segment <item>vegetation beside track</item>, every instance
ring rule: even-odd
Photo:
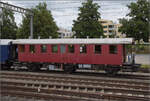
[[[142,64],[140,69],[139,67],[139,72],[148,73],[150,73],[150,65],[143,64],[143,66]]]
[[[150,44],[144,44],[140,43],[133,46],[134,45],[128,45],[126,46],[127,52],[131,52],[133,48],[133,50],[134,50],[136,54],[150,54]]]
[[[147,45],[142,44],[138,45],[135,45],[135,49],[137,50],[135,50],[137,54],[150,54],[150,45],[149,44]]]
[[[150,65],[144,64],[140,67],[146,69],[150,69]]]

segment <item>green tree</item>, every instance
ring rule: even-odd
[[[134,37],[136,41],[137,39],[138,41],[142,39],[146,42],[148,42],[149,36],[150,34],[149,33],[150,29],[149,31],[150,27],[149,28],[150,17],[150,2],[149,2],[146,0],[138,0],[136,3],[132,3],[129,5],[126,6],[128,7],[130,11],[129,14],[126,15],[131,18],[129,19],[124,19],[126,18],[120,19],[120,22],[122,25],[119,30],[123,33],[127,35],[127,37]]]
[[[34,8],[32,8],[33,14],[34,12],[33,21],[33,38],[38,38],[39,35],[41,39],[42,38],[49,38],[50,35],[53,39],[54,38],[58,37],[58,28],[56,24],[57,23],[55,23],[50,11],[47,8],[47,4],[45,3],[39,3],[39,5],[38,5]],[[30,16],[29,14],[25,14],[24,18],[23,16],[23,21],[18,31],[18,35],[17,33],[18,38],[28,38],[30,35]]]
[[[93,3],[93,0],[87,0],[87,2],[83,3],[82,2],[82,7],[79,8],[80,13],[78,14],[79,18],[78,16],[77,20],[72,21],[74,22],[72,30],[73,31],[75,32],[75,36],[79,37],[80,38],[86,38],[88,35],[90,38],[94,38],[98,37],[103,36],[103,29],[101,24],[98,20],[100,19],[100,12],[99,14],[98,10],[100,7],[97,3]]]
[[[3,39],[15,39],[16,37],[17,30],[17,26],[15,20],[14,14],[12,10],[7,9],[3,8],[2,11],[2,12],[1,16],[2,20],[0,24],[1,24],[1,33],[0,38]]]

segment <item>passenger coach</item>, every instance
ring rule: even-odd
[[[12,61],[12,56],[13,54],[11,50],[12,50],[12,43],[11,45],[12,40],[10,39],[1,39],[0,42],[0,63],[1,69],[6,69],[12,65],[13,64]]]
[[[98,69],[96,70],[102,69],[106,71],[108,73],[116,73],[120,70],[126,68],[135,69],[137,65],[134,63],[127,63],[126,58],[126,52],[125,45],[132,44],[133,44],[133,39],[131,38],[106,38],[104,39],[23,39],[15,40],[14,39],[13,44],[17,45],[18,49],[18,61],[26,66],[31,70],[34,70],[39,69],[43,67],[51,67],[49,66],[60,68],[67,72],[74,72],[78,67],[79,69],[79,64],[86,64],[90,65],[90,69]]]

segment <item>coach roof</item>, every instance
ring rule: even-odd
[[[69,38],[67,39],[23,39],[13,40],[13,44],[130,44],[134,41],[133,40],[132,38],[91,38],[87,39],[73,38],[75,39],[71,38],[69,40]]]
[[[13,39],[0,39],[0,45],[9,45],[12,40]]]

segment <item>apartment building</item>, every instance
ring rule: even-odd
[[[121,27],[121,24],[116,24],[112,22],[114,21],[101,19],[99,20],[103,27],[104,35],[107,36],[111,36],[112,35],[118,37],[123,37],[121,33],[120,31],[119,33],[119,27]]]
[[[119,28],[123,25],[121,24],[114,24],[115,36],[116,34],[116,36],[121,38],[122,37],[127,37],[125,35],[120,32],[119,33]]]
[[[60,32],[60,36],[58,37],[65,38],[70,38],[74,35],[73,32],[65,29],[60,28],[58,32],[59,34]]]

